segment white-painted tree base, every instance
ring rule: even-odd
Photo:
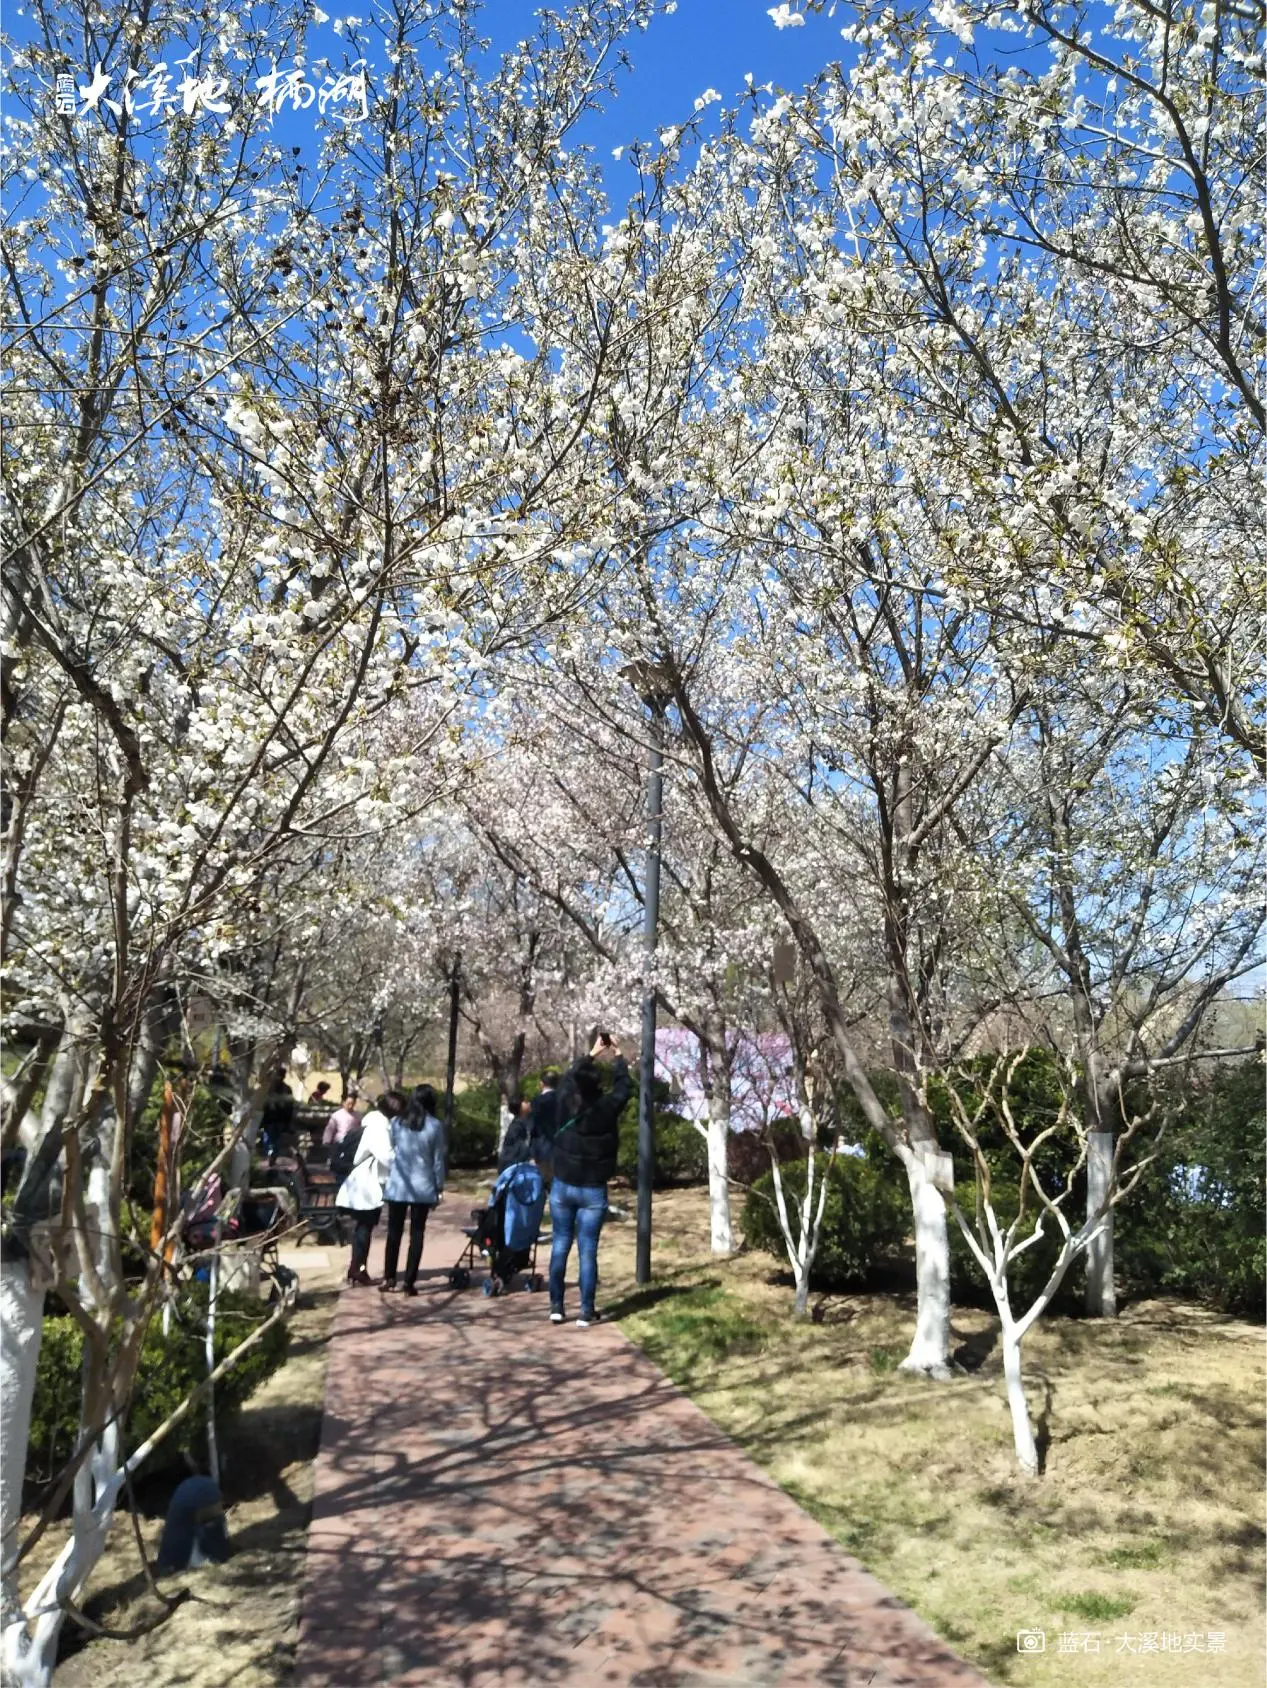
[[[21,1512],[22,1484],[29,1438],[30,1420],[42,1335],[44,1291],[32,1288],[29,1263],[21,1258],[0,1262],[0,1528],[3,1547],[3,1621],[6,1627],[20,1610],[16,1574],[8,1567],[18,1545],[16,1538]]]
[[[709,1119],[706,1134],[708,1153],[711,1252],[715,1255],[729,1255],[733,1250],[733,1232],[729,1197],[728,1152],[730,1124],[728,1116]]]
[[[1117,1313],[1114,1258],[1113,1214],[1111,1208],[1104,1213],[1103,1222],[1087,1247],[1085,1308],[1089,1316],[1115,1318]],[[1086,1211],[1088,1218],[1106,1208],[1112,1175],[1114,1148],[1114,1133],[1093,1131],[1087,1135],[1087,1198]]]
[[[943,1381],[951,1376],[949,1356],[950,1269],[948,1231],[945,1200],[931,1180],[921,1155],[906,1149],[901,1155],[907,1172],[913,1211],[917,1282],[917,1306],[916,1327],[911,1346],[899,1369]]]

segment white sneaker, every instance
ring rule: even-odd
[[[562,1324],[565,1319],[565,1315],[561,1309],[552,1309],[550,1313],[550,1322],[553,1324]]]
[[[600,1316],[597,1312],[587,1315],[583,1314],[578,1317],[575,1322],[577,1328],[586,1329],[599,1322]]]

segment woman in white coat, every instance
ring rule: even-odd
[[[393,1156],[391,1122],[404,1108],[404,1098],[397,1092],[389,1092],[365,1115],[351,1170],[337,1191],[336,1206],[349,1211],[356,1220],[347,1282],[351,1285],[369,1285],[372,1281],[366,1268],[373,1229],[383,1206],[384,1187],[390,1171]]]

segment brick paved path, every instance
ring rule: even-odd
[[[613,1327],[550,1326],[544,1295],[451,1292],[445,1268],[457,1255],[467,1205],[459,1198],[432,1217],[417,1300],[345,1288],[334,1326],[301,1621],[297,1681],[301,1688],[362,1688],[382,1684],[464,1688],[587,1688],[979,1688],[983,1680],[842,1550]]]

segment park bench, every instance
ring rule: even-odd
[[[312,1153],[308,1157],[296,1152],[289,1155],[279,1156],[271,1168],[261,1169],[258,1176],[289,1190],[295,1201],[300,1223],[323,1243],[339,1245],[345,1241],[345,1225],[334,1205],[339,1183],[322,1158]]]

